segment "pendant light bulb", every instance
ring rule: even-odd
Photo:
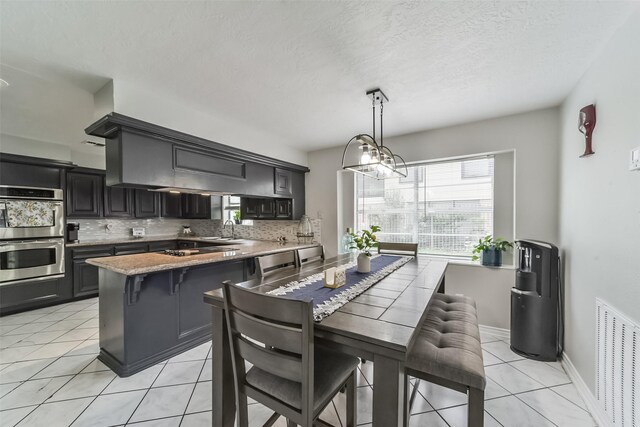
[[[363,144],[363,152],[360,160],[360,164],[364,165],[369,164],[370,160],[371,162],[371,157],[369,153],[369,149],[367,145],[365,144]]]

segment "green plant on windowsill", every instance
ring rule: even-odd
[[[233,217],[236,224],[240,224],[241,222],[241,212],[239,210],[235,210],[237,211],[234,211]]]
[[[490,234],[478,240],[478,244],[474,245],[472,253],[473,253],[472,260],[475,261],[481,259],[482,265],[489,266],[502,266],[502,252],[505,252],[509,248],[513,247],[512,243],[499,237],[494,239]]]

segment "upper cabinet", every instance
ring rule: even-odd
[[[82,171],[67,172],[66,206],[67,204],[67,217],[72,218],[98,218],[103,216],[103,185],[104,175],[98,172]]]
[[[292,176],[293,172],[289,170],[286,170],[278,168],[274,168],[274,194],[281,196],[292,196]]]
[[[171,218],[182,218],[182,194],[170,193],[161,193],[161,216]]]
[[[182,194],[183,207],[183,211],[182,213],[184,218],[199,219],[207,219],[211,218],[211,196],[196,194]]]
[[[160,216],[160,200],[159,193],[146,190],[135,189],[135,218],[152,218]]]
[[[134,203],[133,190],[131,189],[119,187],[104,187],[104,217],[129,218],[134,216]]]

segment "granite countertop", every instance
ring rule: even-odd
[[[243,259],[280,252],[316,246],[317,243],[308,244],[292,243],[281,243],[273,241],[242,240],[238,243],[229,245],[230,249],[238,249],[224,252],[205,253],[194,255],[179,257],[156,253],[146,253],[87,259],[87,263],[125,275],[136,275],[181,268],[227,261],[237,259]]]
[[[205,242],[210,241],[215,241],[213,239],[201,236],[200,237],[196,236],[190,237],[183,236],[176,234],[169,235],[154,235],[142,237],[135,237],[131,236],[89,240],[83,240],[76,243],[66,243],[66,247],[69,248],[89,246],[108,245],[129,243],[148,242],[175,240],[184,240],[201,241]]]

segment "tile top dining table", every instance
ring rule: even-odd
[[[408,426],[408,383],[405,379],[404,366],[407,351],[411,348],[432,297],[437,292],[443,292],[445,272],[448,264],[446,260],[418,257],[411,260],[372,286],[366,291],[315,325],[314,333],[315,341],[332,348],[373,362],[374,371],[372,423],[374,427]],[[228,337],[225,329],[224,302],[221,290],[206,292],[203,299],[212,307],[212,327],[213,353],[212,358],[213,382],[213,427],[230,427],[234,425],[235,415],[235,395]],[[312,263],[261,279],[256,279],[237,284],[260,293],[265,293],[296,280],[300,280],[331,267],[345,265],[355,260],[354,255],[344,254],[321,262]]]

